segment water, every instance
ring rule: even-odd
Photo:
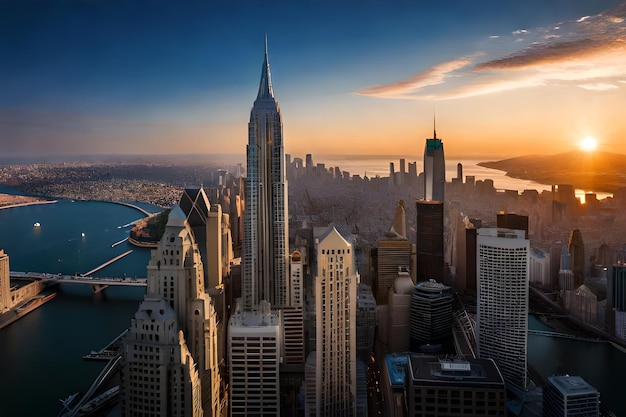
[[[129,325],[146,289],[139,287],[110,287],[103,294],[93,295],[89,287],[63,283],[56,298],[0,331],[0,415],[4,417],[23,416],[56,416],[60,410],[60,400],[77,391],[86,391],[103,366],[103,362],[90,362],[82,360],[82,355],[102,348]],[[36,205],[0,210],[0,245],[10,257],[10,270],[72,274],[85,272],[130,249],[132,253],[93,275],[104,277],[145,277],[150,253],[148,249],[132,247],[127,241],[112,248],[112,244],[128,236],[128,229],[117,227],[143,217],[142,213],[134,209],[113,203],[60,201],[54,204]],[[41,228],[32,227],[35,222],[41,223]],[[3,186],[0,192],[12,191]]]
[[[339,166],[342,171],[346,171],[371,178],[378,176],[383,177],[389,177],[390,165],[393,161],[395,173],[400,171],[400,158],[405,158],[405,172],[408,172],[408,163],[418,162],[416,168],[418,173],[423,172],[423,157],[386,155],[380,156],[357,156],[335,155],[324,155],[314,156],[314,163],[324,163],[327,168]],[[470,160],[446,159],[446,178],[448,182],[457,177],[457,164],[461,163],[463,167],[463,178],[474,175],[476,180],[493,179],[495,189],[503,190],[508,189],[522,191],[528,189],[533,189],[540,192],[551,190],[551,184],[543,184],[533,181],[513,178],[506,176],[506,172],[478,166],[478,163],[487,161],[487,159],[479,160]],[[613,195],[608,193],[597,192],[597,198],[602,199]],[[576,196],[581,197],[587,192],[594,192],[576,189]]]
[[[618,416],[626,416],[626,401],[623,401],[623,377],[626,373],[626,353],[607,342],[591,342],[561,338],[555,338],[536,335],[528,335],[528,364],[545,378],[555,373],[558,369],[571,375],[578,375],[599,391],[601,401],[607,408]],[[529,316],[529,328],[537,330],[552,330],[533,316]]]

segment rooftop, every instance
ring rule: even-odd
[[[579,376],[561,375],[559,376],[552,376],[548,377],[548,381],[555,387],[564,395],[581,394],[594,394],[598,391],[592,386],[587,383],[584,379]]]

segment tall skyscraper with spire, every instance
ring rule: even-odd
[[[285,166],[282,123],[280,108],[274,97],[269,64],[266,37],[264,59],[258,93],[251,112],[248,128],[246,196],[244,219],[244,242],[242,262],[243,276],[242,284],[243,308],[248,311],[258,306],[261,300],[267,300],[275,309],[289,305],[288,273],[288,210],[287,197],[288,193]]]
[[[426,139],[424,154],[424,200],[431,201],[444,201],[445,173],[445,164],[443,144],[442,140],[437,138],[436,131],[435,122],[433,122],[433,138]]]

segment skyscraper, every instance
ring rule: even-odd
[[[478,298],[477,303],[477,342],[478,356],[482,358],[490,358],[495,360],[505,380],[507,387],[523,391],[526,389],[527,364],[527,339],[529,282],[529,241],[524,238],[525,232],[521,230],[490,228],[478,228],[477,245]]]
[[[248,126],[247,173],[245,194],[244,237],[242,264],[243,274],[242,286],[243,308],[249,311],[263,299],[278,308],[289,305],[288,272],[288,209],[287,198],[288,194],[285,167],[285,160],[281,114],[272,87],[266,40],[264,59],[258,93],[251,112]]]
[[[431,201],[444,201],[445,173],[445,165],[443,143],[441,139],[437,139],[436,134],[435,128],[433,138],[426,140],[424,152],[424,200]]]
[[[258,93],[252,109],[248,126],[247,173],[245,192],[244,234],[242,256],[242,298],[237,304],[229,321],[228,342],[232,416],[262,416],[279,414],[281,393],[279,369],[284,357],[284,337],[286,337],[289,356],[288,361],[294,358],[293,343],[302,340],[302,309],[301,305],[287,313],[287,329],[285,330],[282,310],[292,306],[289,268],[287,186],[281,115],[272,87],[266,40],[264,59]],[[294,299],[300,296],[300,291],[295,291]]]
[[[316,313],[316,349],[310,355],[315,358],[313,366],[308,366],[306,381],[307,400],[304,413],[308,417],[334,416],[339,417],[355,416],[356,412],[356,398],[357,392],[356,377],[356,328],[357,282],[359,278],[355,268],[352,245],[344,239],[335,228],[331,227],[320,237],[317,246],[317,273],[315,285]]]
[[[191,228],[180,206],[174,206],[169,215],[164,234],[152,256],[147,268],[147,288],[146,295],[132,323],[129,335],[124,341],[121,381],[122,415],[162,415],[149,413],[151,409],[170,415],[195,416],[199,407],[207,415],[220,416],[225,410],[225,401],[219,367],[217,336],[218,320],[214,301],[204,290],[204,272],[200,253]],[[156,408],[154,392],[160,392],[164,397],[159,397],[163,408]]]
[[[439,282],[444,282],[444,203],[441,201],[434,201],[418,200],[416,203],[416,253],[417,259],[416,263],[417,271],[416,275],[417,281],[425,281],[433,279]]]

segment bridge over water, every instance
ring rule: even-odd
[[[76,275],[77,276],[67,275],[57,275],[48,273],[28,272],[16,272],[10,271],[10,278],[23,279],[27,279],[31,280],[36,279],[52,284],[60,283],[67,284],[75,284],[90,285],[96,294],[99,292],[110,286],[128,286],[143,287],[147,286],[147,278],[115,278],[117,277],[105,278]]]

